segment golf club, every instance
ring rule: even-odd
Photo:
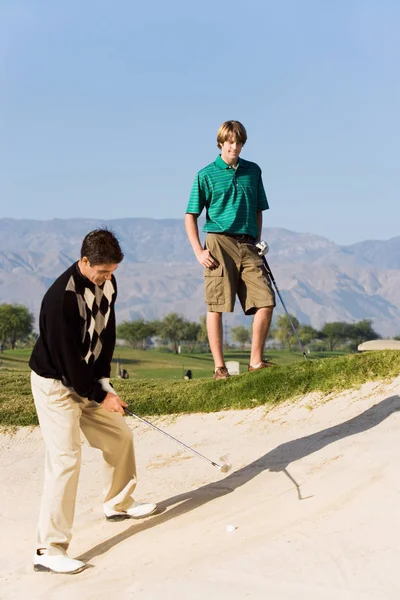
[[[231,468],[231,464],[221,457],[222,464],[218,464],[200,453],[196,450],[190,447],[184,443],[145,419],[132,412],[126,408],[124,408],[125,412],[129,415],[136,418],[147,425],[153,428],[159,432],[177,443],[181,445],[191,452],[197,455],[209,463],[213,466],[217,468],[223,473],[227,473]]]
[[[287,310],[279,289],[276,283],[271,270],[267,261],[265,255],[269,250],[268,244],[264,240],[255,245],[259,249],[258,254],[262,257],[267,274],[275,288],[283,307],[287,317],[291,326],[300,348],[303,355],[306,360],[308,360],[304,347],[299,337],[289,313]]]

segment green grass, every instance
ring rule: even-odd
[[[119,358],[121,367],[127,370],[130,378],[135,380],[153,378],[159,379],[182,380],[184,370],[191,369],[195,379],[203,377],[210,377],[213,371],[213,362],[211,354],[186,354],[176,355],[172,353],[153,350],[145,351],[122,347],[117,347],[114,356],[112,370],[112,375],[115,376],[117,358]],[[29,371],[28,363],[32,350],[29,348],[25,349],[7,350],[0,354],[0,373],[5,370]],[[278,365],[292,364],[299,361],[304,361],[303,355],[297,351],[292,352],[286,351],[269,351],[265,355]],[[225,354],[225,359],[239,361],[241,372],[247,371],[249,359],[249,351],[229,350]],[[344,353],[312,353],[311,359],[339,355]]]
[[[0,372],[5,369],[9,369],[25,371],[29,370],[28,362],[33,348],[23,348],[25,349],[5,350],[0,353]]]
[[[298,397],[314,391],[319,391],[324,393],[340,391],[358,386],[367,381],[387,379],[397,376],[400,372],[400,351],[383,351],[360,354],[349,354],[328,358],[305,361],[298,359],[290,364],[279,364],[272,368],[253,373],[244,373],[226,380],[214,382],[210,376],[210,363],[207,363],[207,377],[202,378],[196,373],[192,381],[184,381],[180,370],[179,380],[130,378],[126,380],[113,380],[116,390],[129,404],[130,409],[141,415],[155,415],[200,412],[210,412],[228,409],[239,409],[277,403],[281,401]],[[0,426],[24,426],[37,424],[37,418],[31,397],[28,372],[5,370],[0,372]],[[207,360],[205,355],[193,356],[194,366],[197,360]],[[160,362],[172,356],[158,353]],[[190,361],[185,356],[185,368],[192,368]],[[175,367],[168,368],[180,368],[178,361]],[[168,365],[174,364],[168,361]]]

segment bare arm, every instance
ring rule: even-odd
[[[198,215],[190,213],[186,213],[185,218],[185,227],[188,238],[197,259],[202,266],[213,269],[217,267],[219,264],[211,255],[208,249],[203,249],[200,241],[198,227],[197,223]]]

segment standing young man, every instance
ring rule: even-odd
[[[124,256],[115,235],[106,229],[98,229],[87,234],[82,243],[80,260],[67,269],[52,285],[43,298],[40,314],[40,334],[30,358],[32,392],[46,449],[44,489],[41,504],[34,559],[34,570],[62,573],[77,573],[85,568],[85,563],[68,557],[67,552],[71,538],[81,457],[80,428],[92,447],[102,450],[104,461],[104,514],[107,519],[138,518],[149,516],[156,510],[156,504],[141,504],[134,502],[132,495],[136,485],[136,472],[132,433],[123,419],[125,402],[120,399],[109,383],[111,364],[115,342],[115,304],[117,289],[114,273]]]
[[[254,163],[238,158],[247,138],[247,132],[239,121],[226,121],[220,127],[217,134],[217,144],[221,152],[214,162],[198,172],[193,185],[185,216],[186,231],[194,252],[205,273],[205,300],[208,306],[207,319],[207,329],[210,346],[215,365],[214,379],[226,379],[229,374],[224,362],[223,347],[222,312],[233,312],[236,294],[246,315],[254,315],[249,372],[272,365],[262,357],[275,303],[275,296],[263,265],[263,261],[255,245],[260,239],[262,231],[262,211],[269,208],[263,185],[260,168]],[[204,249],[200,241],[197,220],[204,208],[206,209],[206,221],[203,229],[207,234]]]

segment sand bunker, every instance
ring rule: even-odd
[[[69,555],[88,561],[92,567],[80,574],[67,576],[32,572],[33,543],[43,478],[43,447],[39,428],[21,429],[13,435],[0,435],[1,518],[0,591],[1,599],[60,600],[190,599],[313,600],[398,600],[400,593],[398,566],[400,539],[400,377],[389,383],[367,383],[358,390],[322,399],[316,394],[277,407],[153,419],[156,424],[212,459],[228,454],[234,468],[227,476],[150,428],[129,417],[128,422],[134,431],[139,477],[136,499],[160,502],[160,513],[143,521],[105,522],[102,511],[101,455],[84,444],[74,535]]]

